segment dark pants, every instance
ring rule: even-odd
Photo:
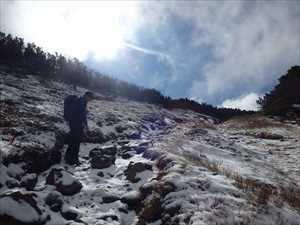
[[[80,147],[80,143],[83,135],[83,127],[81,121],[80,123],[77,121],[70,121],[69,123],[70,131],[68,137],[68,147],[65,154],[65,159],[66,163],[71,164],[77,163],[79,162],[78,157]]]

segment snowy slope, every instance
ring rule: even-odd
[[[0,224],[62,224],[115,225],[204,224],[231,224],[300,225],[300,219],[300,127],[292,121],[281,121],[257,115],[245,118],[236,118],[221,124],[216,124],[213,118],[186,110],[167,110],[159,106],[135,102],[122,98],[92,102],[89,106],[88,124],[90,129],[89,136],[81,145],[80,156],[81,165],[76,167],[66,165],[61,158],[67,146],[62,143],[68,130],[67,124],[62,120],[63,98],[70,94],[82,95],[86,90],[81,88],[74,90],[67,85],[54,81],[44,81],[32,75],[15,76],[0,71],[1,86],[0,135],[1,164],[0,179]],[[104,168],[99,165],[93,166],[93,157],[92,150],[101,154],[108,151],[104,163],[108,165]]]

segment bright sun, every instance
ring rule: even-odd
[[[92,52],[96,58],[106,58],[110,59],[115,57],[122,46],[124,40],[128,34],[128,29],[132,29],[132,24],[135,19],[135,8],[133,4],[118,2],[92,2],[93,5],[91,5],[80,7],[76,7],[67,18],[69,35],[74,38],[74,42],[71,44],[70,49],[73,49],[75,55],[79,55],[80,59],[90,52]]]
[[[46,49],[48,51],[52,52],[56,51],[82,60],[90,54],[98,59],[112,59],[116,57],[124,42],[133,37],[134,29],[137,19],[137,9],[135,1],[123,2],[125,1],[35,1],[29,2],[19,2],[18,8],[19,14],[18,20],[22,22],[22,26],[26,27],[25,40],[32,41]]]

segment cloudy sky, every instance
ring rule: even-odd
[[[24,1],[0,0],[0,30],[22,37],[29,42],[33,42],[43,47],[46,51],[63,53],[67,56],[77,57],[90,67],[105,74],[146,87],[158,89],[164,94],[175,98],[186,97],[202,102],[206,102],[217,106],[234,107],[245,109],[256,109],[255,100],[273,87],[276,83],[278,78],[286,72],[291,66],[300,64],[300,1],[293,0],[279,1],[132,1],[113,1],[109,2],[97,1]]]

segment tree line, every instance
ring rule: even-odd
[[[298,109],[300,106],[300,66],[293,66],[288,70],[286,74],[281,76],[278,80],[279,82],[271,91],[267,93],[256,102],[261,106],[262,111],[267,114],[273,115],[286,116],[288,112],[294,111],[294,113],[300,116],[300,109]]]
[[[253,113],[251,112],[237,109],[219,108],[213,106],[205,103],[200,103],[186,98],[178,99],[173,99],[168,96],[164,96],[158,91],[154,89],[143,88],[133,84],[113,78],[96,71],[89,69],[81,62],[76,58],[67,58],[61,54],[57,53],[53,54],[44,51],[41,47],[37,46],[33,43],[25,43],[23,38],[18,37],[14,37],[10,34],[6,34],[0,31],[0,63],[13,68],[21,68],[23,72],[40,76],[46,79],[52,79],[57,80],[76,86],[81,86],[104,94],[116,96],[122,96],[132,100],[151,103],[155,104],[159,104],[169,109],[178,108],[189,109],[201,113],[215,117],[223,121],[228,119],[233,116]]]

